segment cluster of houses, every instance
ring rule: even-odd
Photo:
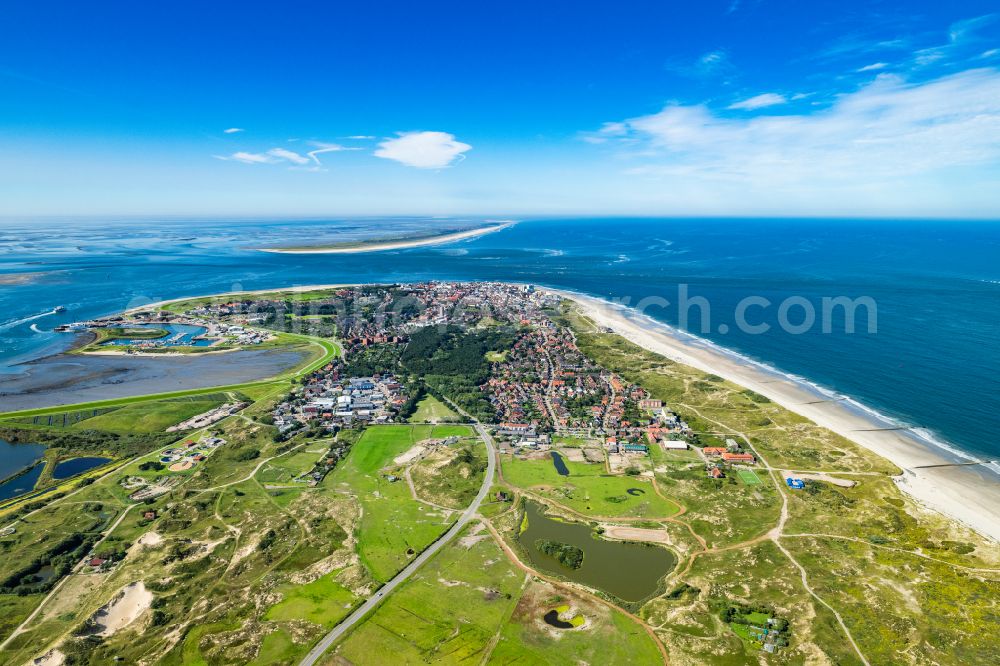
[[[642,389],[592,363],[579,349],[570,330],[557,326],[539,310],[522,313],[519,323],[525,327],[510,350],[500,359],[493,362],[489,379],[482,387],[496,411],[496,419],[503,424],[521,424],[536,431],[583,436],[604,436],[609,453],[648,454],[648,447],[640,441],[643,428],[654,420],[642,412],[648,394]]]
[[[329,365],[322,370],[312,373],[305,381],[303,387],[292,392],[289,398],[277,405],[273,414],[274,425],[283,433],[300,428],[309,423],[318,421],[321,426],[331,431],[356,425],[392,423],[395,416],[408,399],[406,388],[391,374],[379,376],[340,378],[340,365]]]
[[[707,473],[710,478],[720,479],[725,477],[725,468],[729,466],[752,465],[756,463],[755,455],[743,451],[738,442],[731,438],[726,438],[724,447],[704,447],[700,450],[705,461]]]
[[[224,444],[226,440],[213,436],[207,436],[197,440],[187,440],[180,445],[166,449],[160,453],[160,463],[169,465],[168,470],[175,472],[187,471],[205,460],[216,449]]]
[[[76,332],[101,328],[118,327],[126,328],[131,325],[177,324],[202,327],[206,330],[191,339],[195,340],[208,340],[210,344],[220,344],[223,340],[245,346],[257,345],[272,339],[274,335],[269,331],[257,328],[250,328],[250,324],[263,324],[265,319],[260,316],[244,316],[238,321],[231,319],[225,322],[219,319],[228,308],[205,306],[192,309],[180,315],[171,312],[154,310],[134,312],[126,316],[119,314],[87,321],[75,322],[58,326],[55,330],[62,332]],[[135,349],[153,348],[178,344],[175,339],[182,335],[170,337],[131,341],[128,346]]]
[[[428,325],[455,325],[471,328],[500,324],[509,325],[517,331],[512,348],[491,358],[490,375],[480,388],[494,409],[498,435],[515,448],[542,449],[550,446],[550,435],[556,434],[600,439],[610,457],[648,456],[651,447],[668,450],[686,450],[699,441],[687,423],[640,387],[591,362],[578,347],[572,331],[555,323],[547,314],[559,305],[560,297],[521,284],[430,282],[402,286],[367,286],[339,289],[322,298],[296,304],[288,301],[240,301],[202,306],[188,314],[225,319],[219,330],[238,334],[243,326],[258,322],[262,313],[272,318],[264,325],[275,326],[274,317],[322,317],[335,321],[338,337],[345,342],[345,358],[375,346],[406,344],[412,331]],[[274,423],[282,433],[317,424],[332,431],[342,427],[392,422],[408,399],[407,390],[394,375],[348,376],[342,359],[310,375],[273,412]],[[754,456],[727,439],[727,446],[702,448],[709,476],[724,477],[726,466],[755,464]]]
[[[273,338],[273,334],[267,331],[236,324],[220,324],[217,329],[218,333],[231,341],[241,345],[250,346],[257,345],[267,341]]]

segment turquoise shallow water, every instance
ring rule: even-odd
[[[455,228],[456,221],[405,219],[328,221],[108,221],[7,223],[0,227],[0,274],[32,274],[26,283],[0,285],[0,364],[6,372],[17,372],[15,363],[65,348],[71,338],[50,331],[55,325],[113,312],[151,300],[224,291],[339,282],[415,281],[429,279],[504,280],[542,284],[635,303],[660,298],[644,312],[665,323],[681,324],[678,285],[686,285],[688,298],[706,298],[711,317],[703,330],[699,307],[688,308],[687,328],[719,344],[858,401],[897,420],[926,429],[933,436],[978,455],[1000,455],[1000,223],[946,221],[587,219],[525,221],[509,229],[453,245],[357,255],[286,255],[257,252],[254,247],[377,236],[433,228]],[[831,316],[832,332],[823,332],[820,320],[823,297],[870,297],[877,305],[877,333],[865,332],[866,316],[858,317],[861,333],[845,334],[843,316]],[[777,306],[789,298],[804,299],[817,313],[817,323],[802,334],[781,330]],[[771,306],[747,308],[748,321],[772,326],[764,335],[739,330],[735,311],[745,298],[767,299]],[[787,312],[791,324],[802,323],[801,299]],[[68,307],[66,313],[48,314],[58,304]]]

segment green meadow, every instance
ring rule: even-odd
[[[532,490],[543,496],[582,514],[595,517],[666,518],[677,514],[680,508],[677,504],[658,495],[650,482],[641,478],[608,474],[604,465],[563,460],[571,473],[565,477],[558,473],[549,457],[531,459],[503,456],[502,462],[504,479],[511,484]]]
[[[474,523],[381,604],[365,622],[354,629],[330,652],[327,663],[340,658],[340,663],[382,663],[405,664],[440,663],[478,663],[487,655],[490,646],[517,602],[525,576],[510,563],[487,532]]]
[[[472,431],[466,426],[387,425],[369,427],[352,449],[348,456],[324,481],[323,486],[354,495],[362,505],[362,515],[358,529],[358,553],[375,580],[386,581],[418,553],[429,545],[453,523],[453,514],[413,499],[409,486],[401,477],[404,471],[393,460],[422,440],[452,436],[467,436]],[[394,482],[389,476],[397,477]]]

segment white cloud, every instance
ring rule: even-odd
[[[379,143],[374,154],[378,157],[393,160],[408,166],[420,168],[440,168],[447,167],[473,147],[472,146],[455,140],[454,135],[445,132],[429,131],[399,133],[398,137],[385,140]]]
[[[861,72],[876,71],[884,69],[888,67],[888,63],[882,62],[877,62],[859,68],[855,71],[860,73]]]
[[[948,36],[950,42],[955,43],[970,38],[974,38],[976,33],[979,29],[992,23],[997,20],[998,14],[987,14],[973,18],[957,21],[950,26]]]
[[[236,161],[251,164],[273,163],[277,159],[265,153],[253,153],[241,151],[228,156],[213,156],[218,159],[226,161]]]
[[[279,160],[285,160],[297,165],[302,165],[310,163],[310,158],[307,157],[293,151],[281,148],[272,148],[267,154]]]
[[[338,152],[350,149],[338,144],[328,143],[315,142],[313,143],[317,148],[307,153],[308,157],[318,165],[322,164],[316,155],[332,152]]]
[[[719,49],[714,51],[708,52],[699,57],[693,69],[693,73],[698,76],[710,76],[718,73],[722,71],[727,71],[732,68],[726,50]]]
[[[749,118],[729,118],[713,113],[707,106],[672,104],[657,113],[624,121],[627,131],[621,151],[637,164],[630,173],[669,178],[674,189],[710,183],[736,184],[739,192],[775,193],[783,189],[797,193],[862,190],[909,183],[925,176],[934,176],[933,182],[941,182],[948,170],[975,166],[978,177],[996,179],[1000,168],[1000,69],[976,69],[917,84],[909,83],[896,76],[883,74],[861,89],[841,95],[830,108],[806,114],[786,115],[760,115]]]
[[[298,153],[281,148],[274,148],[262,153],[255,153],[243,151],[236,152],[228,156],[215,155],[214,158],[226,161],[234,161],[249,164],[273,164],[289,162],[295,165],[304,165],[310,163],[310,159]]]
[[[622,137],[628,134],[628,127],[625,123],[615,122],[607,122],[596,132],[583,133],[582,137],[587,143],[600,144],[605,143],[613,138]]]
[[[245,129],[236,127],[232,127],[224,130],[222,131],[227,134],[231,134],[238,133],[246,131]]]
[[[372,140],[377,137],[370,135],[351,135],[352,136],[343,137],[350,140]]]
[[[775,93],[765,93],[731,104],[728,109],[753,110],[777,105],[786,104],[788,100],[782,95]]]

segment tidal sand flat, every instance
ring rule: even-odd
[[[160,357],[129,355],[79,355],[60,354],[16,366],[23,371],[18,374],[0,375],[0,411],[12,411],[86,402],[235,384],[264,379],[278,375],[296,366],[304,360],[306,352],[289,350],[251,350],[232,351],[224,354],[182,355]]]
[[[331,246],[278,248],[263,248],[262,251],[266,252],[292,254],[347,254],[386,251],[436,245],[470,239],[507,228],[513,226],[513,222],[499,224],[478,228],[410,238],[403,238],[377,239],[370,241]]]
[[[758,364],[694,336],[685,334],[626,307],[574,292],[549,290],[576,303],[588,318],[639,346],[675,361],[722,377],[747,388],[889,460],[904,471],[896,480],[899,487],[925,506],[963,523],[990,538],[1000,541],[1000,477],[989,460],[977,465],[978,460],[936,443],[919,432],[890,421],[853,401],[830,395],[807,383]]]

